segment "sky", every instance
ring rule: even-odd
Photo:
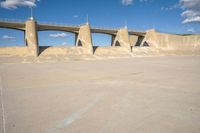
[[[158,31],[166,33],[185,34],[200,34],[200,0],[0,0],[0,19],[7,19],[14,20],[25,21],[31,16],[31,12],[30,8],[32,8],[34,17],[38,23],[46,23],[61,24],[78,25],[86,23],[88,15],[89,22],[91,27],[116,28],[121,28],[127,25],[129,30],[144,31],[154,28]],[[39,37],[39,46],[54,45],[63,45],[70,46],[74,45],[75,39],[74,35],[71,33],[62,32],[58,31],[43,31],[38,33]],[[24,45],[24,33],[20,31],[9,29],[0,28],[0,46],[11,46],[15,45],[19,46]],[[104,46],[110,45],[111,41],[111,36],[103,34],[92,34],[93,44],[95,45]]]

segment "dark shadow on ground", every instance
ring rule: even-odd
[[[137,47],[141,46],[141,44],[144,39],[144,37],[143,36],[139,36],[137,41],[135,45],[135,47]]]
[[[96,50],[99,46],[93,46],[93,54],[95,54]]]
[[[39,46],[39,55],[41,55],[44,51],[50,47],[53,47],[51,46]]]

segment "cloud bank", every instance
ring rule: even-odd
[[[53,34],[49,34],[49,37],[56,38],[62,38],[67,36],[67,34],[65,33],[57,33]]]
[[[133,0],[121,0],[122,5],[127,6],[133,4]]]
[[[19,7],[35,7],[36,5],[36,0],[6,0],[1,2],[0,1],[1,8],[10,9],[15,9]]]
[[[182,22],[183,24],[192,23],[200,23],[200,0],[180,0],[180,2],[182,6],[182,7],[184,10],[181,15],[184,19]]]
[[[15,40],[16,38],[16,37],[5,35],[1,37],[3,38],[1,39],[8,40]]]

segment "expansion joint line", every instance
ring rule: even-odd
[[[2,121],[3,133],[6,133],[6,129],[5,124],[6,124],[5,117],[5,111],[4,107],[3,94],[3,87],[2,82],[2,78],[0,75],[0,94],[1,102],[2,116]]]

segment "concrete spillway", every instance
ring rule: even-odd
[[[173,49],[189,49],[198,48],[200,45],[200,35],[183,35],[167,34],[157,32],[154,30],[149,30],[146,35],[144,41],[147,41],[150,45],[151,46],[156,48]]]
[[[149,30],[145,32],[138,32],[130,31],[126,28],[116,29],[99,29],[91,28],[89,24],[86,24],[78,26],[61,26],[51,25],[39,24],[34,20],[29,20],[23,23],[8,22],[0,22],[0,28],[8,28],[25,31],[25,36],[26,46],[22,47],[0,47],[0,55],[17,56],[32,56],[36,57],[41,56],[47,56],[51,55],[60,56],[60,55],[65,56],[81,56],[83,55],[108,57],[135,56],[141,56],[156,55],[175,54],[180,55],[178,54],[185,55],[183,54],[192,55],[200,55],[200,35],[186,35],[170,34],[160,33],[154,30]],[[56,30],[70,32],[74,33],[76,38],[76,43],[74,47],[54,46],[44,47],[40,47],[38,42],[38,31],[42,31],[45,30]],[[93,45],[91,33],[100,33],[112,35],[112,47],[94,47]]]

